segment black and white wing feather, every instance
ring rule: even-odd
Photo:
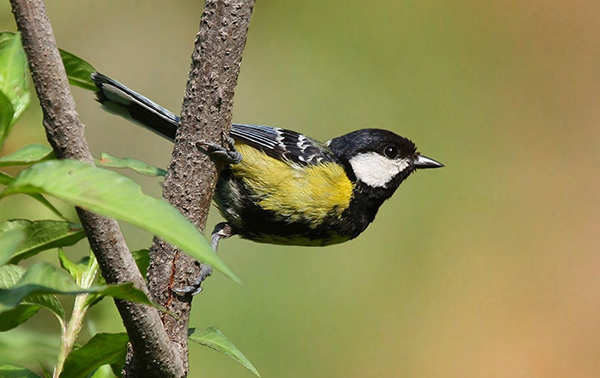
[[[324,162],[337,162],[336,158],[326,145],[296,132],[284,129],[258,125],[238,124],[232,124],[231,135],[234,140],[247,144],[264,152],[268,155],[277,159],[291,162],[303,165],[315,165]]]

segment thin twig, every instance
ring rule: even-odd
[[[11,0],[14,17],[22,37],[23,46],[27,55],[35,88],[43,110],[45,128],[48,140],[52,146],[57,157],[61,159],[76,159],[93,165],[93,159],[84,136],[84,127],[80,122],[70,90],[67,77],[63,66],[43,0]],[[141,367],[138,371],[141,377],[182,377],[184,373],[182,361],[177,352],[171,344],[156,310],[139,304],[115,300],[130,339],[135,356],[135,365]],[[140,289],[147,291],[145,283],[127,246],[117,222],[77,208],[77,212],[88,237],[92,249],[97,259],[104,277],[108,283],[132,282]]]
[[[255,0],[207,0],[195,44],[181,115],[181,125],[177,134],[168,176],[164,185],[164,197],[184,214],[201,230],[205,230],[206,220],[218,176],[218,166],[196,147],[198,141],[218,143],[223,143],[223,135],[228,132],[231,124],[234,88],[236,86],[249,24]],[[163,315],[163,322],[168,333],[182,355],[187,355],[187,341],[189,314],[191,307],[190,295],[174,296],[172,289],[185,287],[198,275],[200,268],[194,259],[156,238],[152,247],[148,278],[150,290],[156,302],[163,305],[169,305],[169,310],[178,316]],[[187,371],[187,357],[184,363]]]

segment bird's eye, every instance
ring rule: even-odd
[[[394,146],[387,146],[386,148],[385,146],[384,152],[385,156],[391,159],[393,159],[397,157],[399,153],[399,151],[398,147]]]

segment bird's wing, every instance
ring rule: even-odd
[[[235,140],[247,144],[264,152],[268,155],[277,159],[303,165],[315,165],[324,162],[337,162],[336,157],[326,145],[294,131],[284,129],[258,125],[238,124],[233,124],[230,134]]]

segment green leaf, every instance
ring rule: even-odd
[[[48,368],[40,363],[40,366],[43,371],[44,375],[44,378],[52,378],[52,374],[48,369]],[[39,360],[38,361],[39,363]]]
[[[16,284],[21,278],[25,274],[26,269],[20,266],[14,265],[7,265],[0,268],[0,289],[5,289],[10,288],[16,285]]]
[[[57,316],[59,322],[63,323],[65,318],[65,310],[54,295],[48,294],[33,293],[30,295],[25,295],[17,305],[23,306],[27,305],[45,308]],[[28,272],[22,267],[15,265],[8,265],[0,267],[0,295],[11,291],[22,279]],[[14,309],[10,308],[8,312],[10,313]]]
[[[85,289],[79,286],[68,273],[61,269],[45,262],[35,264],[24,273],[21,267],[14,265],[7,265],[0,268],[0,289],[3,281],[10,284],[4,290],[0,290],[0,312],[11,310],[23,301],[36,303],[44,307],[48,305],[47,301],[37,300],[34,295],[51,293],[72,295],[89,293],[100,294],[104,296],[112,296],[116,298],[141,303],[160,308],[148,299],[144,292],[134,287],[132,283],[127,283],[116,285],[110,285],[96,286]]]
[[[0,184],[6,186],[10,184],[14,179],[13,177],[5,173],[1,172],[0,173]]]
[[[115,298],[127,300],[145,304],[152,306],[162,311],[166,311],[162,307],[151,302],[143,291],[134,287],[133,283],[126,283],[115,285],[105,285],[105,281],[103,277],[97,274],[99,270],[99,266],[93,253],[91,253],[87,260],[87,264],[82,271],[81,279],[77,283],[83,288],[90,288],[95,283],[101,282],[103,284],[94,286],[97,290],[89,295],[85,302],[85,307],[90,307],[96,304],[106,296],[111,296]]]
[[[141,249],[143,250],[133,251],[132,254],[141,273],[144,277],[146,276],[148,268],[150,261],[149,250],[145,249]]]
[[[112,285],[108,285],[104,287],[100,286],[95,287],[98,293],[104,296],[110,296],[119,299],[140,303],[152,306],[156,308],[163,309],[159,306],[150,301],[144,292],[134,287],[133,283],[123,283],[125,284]],[[93,287],[89,289],[95,289]]]
[[[3,265],[10,260],[17,250],[20,244],[24,241],[25,237],[25,233],[20,230],[16,229],[17,230],[11,230],[4,232],[0,231],[0,266]]]
[[[0,332],[5,332],[14,328],[21,324],[27,320],[38,312],[40,308],[39,306],[29,305],[20,305],[9,311],[0,314]]]
[[[96,160],[96,164],[106,167],[121,168],[129,168],[141,174],[148,176],[166,176],[166,171],[162,169],[148,164],[142,161],[130,158],[118,158],[110,155],[106,153],[101,153],[101,160]]]
[[[70,221],[44,197],[41,194],[37,193],[28,193],[25,195],[27,195],[36,200],[46,207],[47,208],[53,213],[60,218],[61,218],[66,221]]]
[[[8,97],[4,93],[0,91],[0,148],[2,145],[4,140],[8,134],[10,130],[14,116],[14,111],[13,106]]]
[[[73,262],[67,257],[62,248],[58,248],[58,255],[61,267],[68,272],[71,276],[76,282],[80,282],[81,278],[86,267],[87,266],[81,263],[77,264]],[[86,262],[90,259],[86,257]]]
[[[24,51],[21,45],[20,35],[18,33],[6,32],[0,32],[0,91],[4,93],[10,100],[13,106],[15,114],[14,117],[15,122],[29,104],[30,98],[30,92],[28,88],[27,71],[27,59]]]
[[[32,371],[28,369],[19,366],[13,365],[2,365],[0,368],[0,378],[40,378],[40,376],[36,374]]]
[[[25,239],[19,246],[11,258],[11,262],[15,263],[23,259],[33,256],[42,251],[54,248],[73,245],[86,236],[81,226],[77,224],[63,221],[47,220],[32,221],[21,219],[16,220],[9,220],[0,222],[0,235],[6,232],[14,230],[18,230],[25,235]]]
[[[127,349],[128,337],[126,333],[118,333],[114,334],[106,333],[101,333],[95,335],[83,346],[71,352],[65,361],[63,372],[61,373],[60,378],[85,378],[93,371],[104,365],[124,362]]]
[[[222,332],[218,328],[211,326],[205,330],[197,332],[192,328],[189,332],[189,339],[192,341],[208,347],[221,353],[231,358],[241,364],[255,374],[260,377],[260,375],[256,369],[251,363],[237,348],[232,342],[228,340]]]
[[[54,158],[53,150],[50,147],[37,144],[33,144],[24,147],[6,156],[0,157],[0,166],[27,165]]]
[[[43,307],[55,315],[61,324],[61,327],[66,319],[66,314],[64,309],[62,305],[58,300],[56,296],[52,294],[37,294],[37,293],[26,297],[21,303],[26,304]]]
[[[86,259],[88,259],[87,265],[82,269],[82,274],[80,278],[77,282],[82,282],[84,287],[89,287],[94,284],[99,285],[106,285],[106,282],[102,275],[97,273],[99,269],[99,266],[95,257],[93,253],[90,250],[90,256]],[[100,294],[90,294],[87,299],[85,305],[87,307],[91,307],[96,304],[104,298],[104,296]]]
[[[4,141],[10,130],[11,125],[15,123],[16,121],[27,107],[30,100],[30,92],[28,88],[27,73],[27,61],[25,53],[22,48],[19,34],[5,32],[0,34],[0,90],[10,101],[12,105],[14,113],[12,119],[7,128],[0,130],[0,148]]]
[[[49,209],[52,212],[59,217],[65,220],[69,220],[59,212],[48,200],[38,193],[27,193],[27,195],[33,198]],[[0,184],[6,186],[10,184],[14,179],[13,177],[0,171]]]
[[[196,227],[176,209],[163,199],[157,199],[143,194],[139,185],[130,179],[115,172],[102,169],[78,161],[66,160],[54,160],[33,165],[19,174],[0,195],[0,198],[17,193],[47,193],[72,204],[102,215],[126,221],[150,232],[201,261],[214,267],[236,282],[241,282],[233,271],[220,259]]]
[[[121,361],[110,365],[110,367],[114,376],[118,378],[123,378],[123,369],[125,365],[125,358],[121,363]]]
[[[0,32],[0,45],[6,41],[11,40],[15,37],[16,33],[15,32],[3,31],[5,32]]]
[[[70,84],[75,86],[94,91],[99,90],[97,88],[91,79],[91,74],[97,71],[91,64],[71,53],[60,49],[61,56]]]

